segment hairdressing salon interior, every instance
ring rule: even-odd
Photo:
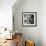
[[[46,0],[0,0],[0,46],[46,46]]]

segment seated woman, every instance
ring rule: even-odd
[[[22,33],[15,33],[15,38],[16,46],[22,46]]]

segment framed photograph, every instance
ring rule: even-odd
[[[29,27],[36,27],[37,25],[37,12],[22,12],[22,26]]]

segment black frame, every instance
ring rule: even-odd
[[[37,12],[22,12],[22,26],[25,27],[36,27],[37,25]],[[35,25],[23,25],[23,17],[25,13],[27,14],[29,14],[27,13],[32,14],[30,13],[35,14]]]

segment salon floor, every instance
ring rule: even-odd
[[[16,46],[15,43],[15,39],[11,40],[6,40],[6,42],[5,42],[1,45],[0,46]]]

